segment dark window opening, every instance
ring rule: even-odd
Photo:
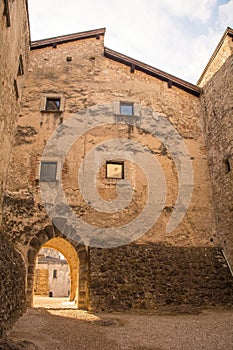
[[[231,164],[229,159],[227,159],[224,161],[225,167],[225,174],[229,173],[231,170]]]
[[[7,27],[10,27],[11,25],[10,17],[9,2],[8,0],[4,0],[4,8],[3,15],[6,16],[6,23]]]
[[[123,115],[133,115],[134,113],[133,107],[133,103],[129,103],[121,102],[120,105],[120,114]]]
[[[45,110],[48,111],[59,111],[60,109],[60,102],[61,102],[60,98],[46,98],[46,103]]]
[[[124,163],[122,162],[106,162],[106,178],[115,179],[124,179]]]
[[[41,162],[40,177],[40,181],[48,182],[51,181],[56,181],[57,167],[57,162]]]
[[[55,270],[57,269],[53,270],[53,278],[57,278],[57,270]]]
[[[53,297],[53,292],[51,290],[49,293],[49,297]]]
[[[14,87],[15,93],[17,100],[19,97],[19,92],[17,82],[14,78]]]
[[[20,55],[19,58],[18,72],[16,73],[19,75],[23,75],[24,73],[23,62],[22,55]]]

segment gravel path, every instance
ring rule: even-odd
[[[233,309],[225,310],[205,310],[198,314],[180,314],[174,315],[170,314],[146,315],[124,314],[93,314],[83,311],[71,309],[51,309],[33,308],[28,310],[18,322],[9,334],[9,337],[15,341],[24,340],[30,341],[37,345],[40,350],[117,350],[121,349],[130,350],[233,350]]]

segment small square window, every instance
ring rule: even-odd
[[[107,178],[118,179],[124,179],[124,163],[122,162],[107,162],[106,165],[106,176]]]
[[[45,109],[47,111],[59,111],[60,109],[60,105],[61,99],[59,98],[48,98],[47,96],[46,100],[46,104]]]
[[[64,111],[65,101],[65,99],[63,95],[52,93],[53,94],[48,93],[50,94],[42,94],[40,104],[40,111],[43,112],[49,112],[60,113]]]
[[[47,182],[51,182],[56,181],[57,171],[57,162],[41,162],[40,175],[40,181]]]
[[[120,114],[123,115],[133,115],[134,113],[133,107],[133,103],[129,103],[121,102],[120,105]]]

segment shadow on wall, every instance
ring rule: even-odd
[[[26,308],[26,298],[25,287],[26,273],[25,264],[21,255],[8,241],[4,233],[0,232],[0,337],[4,335],[6,329],[10,328],[15,321],[25,312]]]

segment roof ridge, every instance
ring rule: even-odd
[[[37,40],[35,41],[31,41],[31,49],[38,49],[46,46],[50,46],[54,44],[56,44],[73,41],[86,38],[95,37],[105,34],[106,28],[100,28],[98,29],[84,31],[76,33],[63,35],[44,39]]]

